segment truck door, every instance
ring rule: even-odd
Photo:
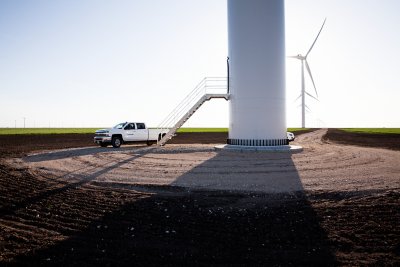
[[[147,141],[148,139],[148,129],[146,129],[146,127],[144,123],[136,123],[136,130],[135,137],[135,141]]]
[[[136,130],[135,123],[128,123],[124,128],[124,132],[123,137],[124,141],[133,141],[135,140]]]

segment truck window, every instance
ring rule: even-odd
[[[137,129],[145,129],[145,124],[143,123],[136,123],[137,127]]]
[[[126,121],[125,123],[120,123],[114,126],[113,128],[116,129],[121,129],[126,125]]]
[[[131,130],[135,129],[135,124],[134,123],[130,123],[123,129],[127,130]]]

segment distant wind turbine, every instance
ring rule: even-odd
[[[302,128],[305,128],[305,110],[307,106],[306,107],[305,100],[305,96],[306,94],[311,97],[317,100],[318,100],[318,94],[312,74],[309,65],[307,61],[307,58],[314,46],[325,24],[326,20],[326,17],[325,19],[318,34],[315,39],[305,56],[299,54],[296,56],[288,56],[291,58],[299,59],[301,62],[301,73],[302,77],[301,84],[301,94],[296,100],[301,97],[302,101]],[[306,67],[314,87],[316,95],[316,98],[305,90],[305,83],[304,68],[304,64]]]

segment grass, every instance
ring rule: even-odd
[[[0,128],[0,135],[19,135],[40,134],[83,134],[92,133],[92,134],[99,128]]]
[[[0,128],[0,135],[18,135],[41,134],[94,134],[95,130],[100,128]],[[228,128],[182,128],[177,131],[183,133],[192,132],[228,132]],[[301,130],[305,130],[301,128],[288,128],[288,131],[295,132]]]
[[[287,131],[295,133],[295,132],[302,131],[310,130],[310,128],[288,128]]]
[[[181,128],[178,130],[178,134],[180,131],[181,133],[194,132],[228,132],[228,128]],[[288,131],[293,132],[304,130],[308,130],[308,128],[305,129],[301,128],[288,128]]]
[[[228,132],[228,128],[181,128],[176,132],[181,133],[189,133],[193,132],[197,133],[202,132]]]
[[[400,134],[400,128],[341,128],[340,130],[346,131],[347,132],[360,133],[379,134]]]

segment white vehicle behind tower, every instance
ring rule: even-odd
[[[287,132],[287,137],[289,141],[290,142],[295,140],[295,135],[291,132]]]

